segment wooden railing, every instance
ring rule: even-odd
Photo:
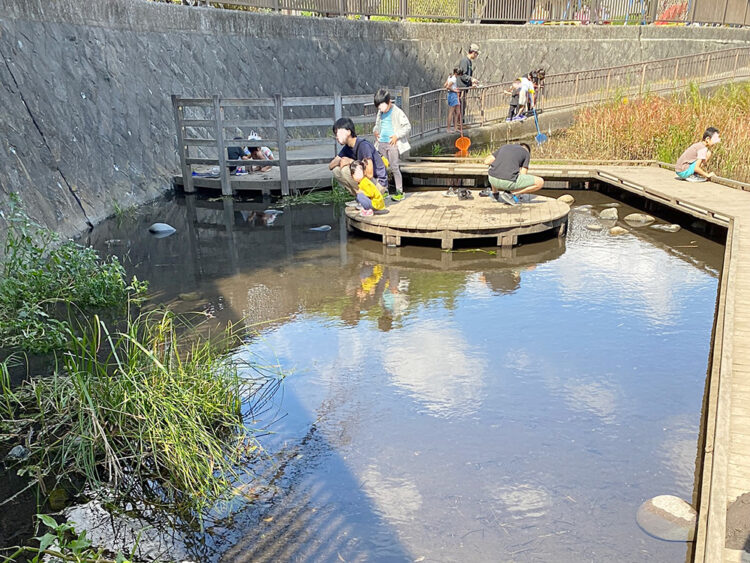
[[[446,20],[470,22],[533,23],[548,23],[565,22],[581,24],[608,24],[621,25],[658,23],[742,25],[750,25],[750,1],[746,0],[229,0],[220,2],[200,0],[201,4],[210,4],[218,7],[231,6],[264,11],[283,12],[295,14],[316,14],[328,16],[358,16],[400,19],[415,18],[441,21]]]
[[[663,59],[621,66],[550,75],[545,78],[538,96],[538,108],[546,111],[580,106],[610,100],[615,97],[634,98],[650,93],[662,94],[682,89],[691,82],[707,85],[750,78],[750,46],[687,56]],[[510,87],[509,81],[466,90],[466,103],[464,126],[468,128],[496,123],[506,119],[509,97],[502,92]],[[409,112],[413,137],[422,137],[446,127],[447,108],[446,90],[438,89],[412,96],[409,101]]]
[[[355,124],[368,123],[367,134],[371,131],[376,111],[373,104],[373,94],[320,96],[316,97],[284,97],[277,93],[273,98],[256,98],[240,99],[215,96],[208,98],[190,98],[173,95],[172,102],[177,133],[178,151],[184,188],[187,193],[194,192],[193,165],[217,167],[223,195],[232,195],[232,180],[237,179],[230,174],[230,167],[249,166],[279,166],[282,194],[289,195],[289,167],[294,166],[329,163],[338,149],[332,134],[332,126],[335,120],[343,116],[351,118]],[[269,146],[278,157],[274,160],[228,160],[226,148],[236,146]],[[330,156],[310,158],[290,158],[289,149],[296,147],[317,146],[330,142]],[[409,94],[408,88],[390,89],[398,105],[408,104]],[[261,137],[251,141],[246,138],[251,130]]]

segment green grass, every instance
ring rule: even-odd
[[[3,387],[2,405],[5,434],[32,437],[26,441],[31,454],[19,472],[39,484],[42,492],[84,481],[86,491],[122,507],[128,504],[162,507],[182,519],[200,518],[212,505],[230,498],[233,484],[243,473],[248,462],[257,458],[261,452],[251,420],[257,420],[282,376],[242,361],[225,352],[243,341],[241,334],[230,328],[210,340],[192,339],[181,333],[180,320],[168,312],[153,312],[128,322],[126,331],[110,333],[106,325],[97,317],[83,329],[52,377],[32,379],[15,390]]]
[[[147,285],[134,278],[128,285],[124,270],[116,257],[101,260],[95,250],[70,241],[62,241],[55,233],[32,222],[22,209],[18,195],[11,197],[10,208],[3,214],[9,224],[4,250],[5,258],[0,267],[0,349],[44,353],[65,348],[69,341],[70,330],[75,319],[93,311],[114,310],[124,311],[130,299],[140,299],[145,293]]]
[[[334,185],[330,190],[326,189],[314,189],[301,194],[283,197],[280,204],[284,205],[315,204],[331,204],[342,205],[346,202],[355,198],[344,188],[334,181]]]

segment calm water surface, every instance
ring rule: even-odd
[[[250,561],[684,561],[687,544],[662,542],[645,535],[635,523],[635,511],[645,499],[665,493],[692,500],[700,418],[722,246],[687,231],[669,235],[642,228],[618,238],[583,228],[593,217],[586,211],[572,213],[568,238],[523,245],[506,258],[483,252],[445,253],[436,248],[384,249],[379,242],[346,234],[333,207],[290,208],[269,226],[258,212],[271,205],[178,199],[149,206],[136,218],[113,221],[91,233],[93,245],[124,257],[130,271],[149,281],[157,299],[178,311],[204,310],[222,320],[246,319],[260,334],[238,353],[281,365],[289,374],[274,402],[274,433],[264,439],[275,463],[254,505],[241,511],[230,525],[213,527],[204,560]],[[143,233],[153,221],[166,221],[178,228],[178,234],[160,240]],[[577,200],[598,209],[614,200],[594,192],[575,192]],[[332,225],[328,233],[307,230],[321,224]]]

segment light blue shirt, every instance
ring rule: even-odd
[[[378,142],[390,142],[391,137],[395,134],[394,129],[392,123],[393,105],[390,110],[385,113],[381,113],[381,119],[379,135]]]

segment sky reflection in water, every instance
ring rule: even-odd
[[[613,236],[583,229],[592,216],[575,212],[565,244],[549,241],[524,246],[509,260],[480,253],[447,257],[437,249],[403,249],[386,254],[379,243],[361,238],[337,243],[339,228],[285,256],[270,244],[249,246],[252,263],[235,256],[240,266],[229,274],[204,275],[197,283],[234,313],[255,322],[274,319],[248,347],[292,371],[276,401],[281,419],[266,444],[285,461],[275,483],[278,492],[238,518],[221,542],[226,561],[296,560],[373,560],[510,561],[684,561],[686,546],[656,541],[639,531],[634,516],[641,501],[659,494],[673,494],[691,500],[699,421],[717,286],[717,259],[708,265],[646,240],[655,234]],[[656,239],[698,247],[720,257],[719,245],[684,232]],[[585,194],[595,206],[612,201],[598,194]],[[305,230],[293,230],[299,241]]]

